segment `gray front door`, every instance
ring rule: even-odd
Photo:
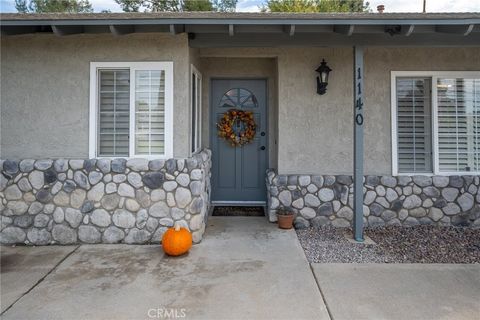
[[[268,151],[267,144],[268,140],[266,111],[267,109],[266,80],[211,80],[211,108],[210,123],[212,158],[212,201],[225,203],[234,202],[247,204],[266,201],[265,174],[267,167],[267,159]],[[239,109],[253,111],[256,124],[256,135],[252,142],[243,146],[233,147],[217,134],[217,125],[224,113],[231,109]]]

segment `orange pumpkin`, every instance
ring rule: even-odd
[[[190,232],[186,228],[182,228],[178,225],[175,225],[175,227],[169,228],[164,234],[162,238],[162,246],[164,251],[167,255],[174,256],[178,256],[186,253],[191,248],[192,244],[192,236]]]

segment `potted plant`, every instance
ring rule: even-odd
[[[294,213],[292,209],[288,208],[280,208],[277,212],[277,216],[278,224],[279,228],[286,229],[291,229],[293,225],[294,215]]]

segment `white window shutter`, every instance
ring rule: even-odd
[[[431,126],[431,79],[427,78],[397,78],[396,83],[397,111],[397,137],[398,171],[401,173],[432,173],[432,149]]]
[[[480,170],[479,156],[480,122],[480,79],[446,78],[438,78],[437,83],[438,125],[438,138],[439,168],[440,172],[467,172]]]
[[[106,157],[113,156],[129,156],[129,106],[130,104],[129,69],[123,70],[99,70],[98,109],[98,156]]]
[[[135,155],[152,155],[165,153],[165,70],[135,70]]]

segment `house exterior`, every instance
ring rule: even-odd
[[[266,205],[269,221],[275,221],[277,210],[285,206],[296,211],[296,227],[312,225],[354,226],[358,232],[365,226],[422,224],[480,226],[480,13],[431,14],[323,14],[118,13],[112,14],[1,14],[1,98],[0,177],[1,243],[51,244],[86,243],[146,243],[159,241],[166,228],[178,222],[192,231],[195,243],[201,240],[211,205]],[[218,134],[218,124],[231,108],[251,114],[255,128],[254,137],[242,146],[233,146]],[[317,70],[323,59],[331,69],[325,94],[317,94]],[[249,127],[246,121],[234,121],[233,132],[238,136]]]

